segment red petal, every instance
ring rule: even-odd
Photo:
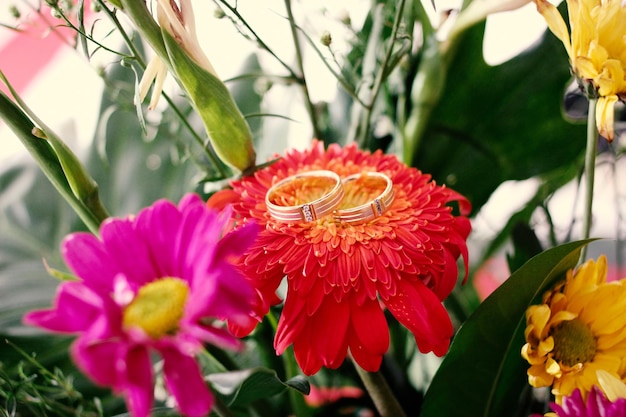
[[[358,306],[353,302],[352,308],[351,321],[355,336],[359,343],[358,346],[351,344],[350,346],[351,352],[360,346],[364,346],[368,352],[381,356],[386,353],[389,347],[389,332],[387,322],[378,300],[367,300],[363,305]]]
[[[398,294],[383,300],[386,306],[396,319],[414,334],[419,350],[423,353],[434,351],[438,355],[443,355],[447,350],[453,331],[452,325],[447,312],[436,295],[419,280],[410,282],[398,281]]]
[[[282,354],[286,348],[298,338],[304,329],[306,322],[306,317],[304,313],[304,309],[306,304],[306,298],[299,296],[299,294],[289,290],[288,291],[283,309],[278,324],[274,342],[274,347],[278,355]]]

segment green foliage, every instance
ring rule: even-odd
[[[310,390],[309,384],[304,377],[300,376],[295,377],[283,382],[278,377],[275,371],[265,368],[250,368],[245,370],[222,373],[215,373],[208,376],[213,388],[219,393],[222,394],[227,405],[231,407],[240,407],[248,405],[253,402],[279,394],[288,389],[294,389],[306,395]]]
[[[446,76],[446,85],[439,103],[434,109],[414,160],[415,165],[435,178],[467,196],[473,204],[474,210],[479,210],[499,185],[508,180],[521,180],[554,172],[567,173],[573,178],[572,166],[582,166],[582,157],[585,145],[586,125],[569,123],[564,120],[562,104],[565,87],[571,78],[565,52],[561,43],[548,32],[532,47],[508,61],[496,66],[489,66],[484,61],[482,53],[484,25],[478,25],[468,31],[459,44]]]
[[[525,311],[531,305],[537,302],[545,290],[564,277],[567,270],[576,266],[582,247],[590,241],[578,241],[564,244],[547,250],[529,260],[483,302],[469,319],[465,321],[454,338],[450,349],[438,370],[426,394],[420,416],[425,417],[444,416],[451,417],[460,416],[493,417],[505,415],[515,415],[520,397],[527,380],[525,369],[529,366],[521,359],[520,350],[524,343]],[[454,396],[454,401],[450,401],[451,392]]]

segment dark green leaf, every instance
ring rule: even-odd
[[[284,382],[286,385],[306,395],[310,394],[310,385],[308,381],[304,376],[298,375]]]
[[[565,272],[576,265],[582,248],[591,241],[587,240],[568,243],[548,250],[534,257],[519,269],[493,293],[488,297],[461,327],[454,339],[450,349],[437,372],[425,396],[421,417],[482,417],[493,417],[513,414],[520,394],[527,383],[526,371],[527,365],[519,355],[524,341],[523,334],[526,309],[535,302],[545,290],[564,277]]]
[[[525,179],[552,171],[565,169],[581,161],[586,135],[584,124],[573,124],[564,119],[562,106],[565,87],[571,78],[568,59],[562,44],[555,36],[548,32],[532,47],[512,59],[497,66],[489,66],[483,59],[484,24],[471,28],[460,44],[447,73],[445,89],[439,103],[434,110],[414,160],[415,166],[432,175],[439,182],[445,183],[468,197],[476,210],[484,204],[495,189],[504,181]]]
[[[225,397],[228,405],[232,407],[237,406],[244,406],[261,399],[270,397],[280,393],[289,388],[294,389],[307,395],[310,389],[308,381],[303,377],[295,377],[285,382],[281,381],[278,377],[275,371],[265,368],[253,368],[251,369],[222,373],[209,374],[208,378],[214,389]]]

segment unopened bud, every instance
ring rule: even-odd
[[[332,43],[332,38],[330,32],[326,31],[321,35],[321,36],[320,40],[323,45],[327,47]]]
[[[337,19],[342,23],[347,26],[350,26],[351,24],[351,18],[349,13],[347,10],[343,9],[337,15]]]
[[[18,19],[21,17],[21,13],[19,9],[15,5],[11,5],[9,9],[9,11],[12,17],[16,19]]]
[[[221,19],[225,17],[226,15],[222,8],[216,8],[214,11],[213,16],[217,19]]]

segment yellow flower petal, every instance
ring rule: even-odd
[[[599,133],[606,138],[610,142],[614,139],[614,106],[618,99],[618,95],[610,95],[610,96],[599,97],[596,108],[596,123]]]
[[[566,24],[558,10],[555,6],[546,0],[534,0],[538,10],[542,15],[546,21],[550,30],[553,32],[556,37],[562,41],[571,60],[573,60],[572,47],[571,45],[569,32]]]
[[[602,369],[598,369],[596,373],[599,384],[600,387],[610,401],[614,402],[618,399],[622,398],[626,398],[626,384],[619,378],[614,374],[608,372]]]

